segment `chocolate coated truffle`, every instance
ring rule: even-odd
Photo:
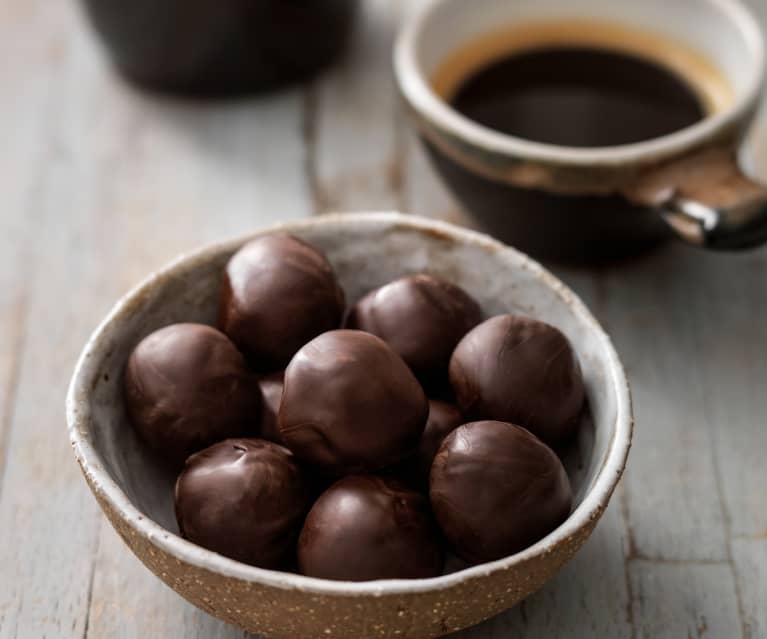
[[[125,371],[124,388],[127,408],[133,425],[141,437],[158,456],[174,467],[179,468],[189,455],[219,440],[244,434],[257,417],[260,406],[260,393],[255,378],[249,373],[242,355],[225,335],[210,326],[186,323],[167,326],[145,337],[132,352]]]
[[[283,388],[283,384],[284,372],[280,372],[260,378],[258,383],[261,391],[262,399],[260,425],[260,432],[262,438],[279,444],[284,445],[279,429],[278,422],[278,417]]]
[[[345,322],[347,328],[364,330],[383,339],[402,357],[422,382],[431,386],[445,382],[448,364],[454,348],[464,335],[481,321],[481,311],[478,303],[459,287],[439,278],[423,274],[403,277],[369,293],[352,307]]]
[[[296,354],[286,370],[279,420],[280,432],[287,446],[299,457],[311,463],[327,474],[336,475],[372,471],[397,462],[416,450],[427,419],[428,403],[421,386],[402,359],[378,337],[360,331],[338,330],[325,333],[311,341]]]
[[[242,562],[265,568],[280,568],[289,560],[309,504],[307,486],[297,460],[287,449],[261,439],[229,439],[214,445],[191,457],[176,483],[175,494],[176,517],[182,535],[196,544]]]
[[[522,550],[548,534],[566,519],[570,511],[572,495],[568,477],[557,455],[546,445],[524,428],[509,423],[494,421],[483,421],[466,424],[453,431],[444,441],[432,465],[430,481],[430,499],[439,525],[456,554],[469,562],[478,563],[495,560]]]
[[[578,360],[566,337],[557,329],[547,324],[527,317],[512,315],[502,315],[487,320],[468,333],[456,347],[450,362],[450,380],[459,406],[467,417],[475,420],[488,419],[507,421],[522,425],[550,445],[557,445],[568,439],[576,430],[584,400],[584,384]]]
[[[417,474],[420,481],[427,485],[432,463],[444,439],[454,430],[465,422],[460,411],[456,406],[437,400],[429,400],[429,416],[416,454]]]
[[[328,261],[320,252],[301,240],[285,233],[276,233],[262,236],[248,243],[233,256],[226,267],[219,306],[219,326],[246,356],[253,367],[260,371],[267,372],[282,368],[299,348],[318,334],[339,327],[344,309],[344,294]]]
[[[364,581],[380,579],[427,578],[442,574],[443,558],[439,533],[434,523],[427,499],[395,480],[369,475],[347,476],[335,483],[316,502],[309,513],[299,539],[298,548],[299,570],[306,575],[333,580]]]
[[[399,464],[385,471],[385,474],[401,478],[420,490],[424,489],[428,492],[429,475],[432,463],[442,442],[449,433],[465,422],[460,411],[456,406],[442,401],[429,399],[429,416],[416,453]]]

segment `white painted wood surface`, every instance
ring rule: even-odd
[[[439,183],[402,119],[390,76],[389,47],[398,22],[422,0],[366,0],[358,34],[346,59],[311,85],[268,97],[224,103],[187,102],[141,95],[127,88],[111,75],[72,1],[6,0],[0,10],[0,129],[0,490],[0,638],[242,638],[243,633],[211,618],[181,600],[139,564],[101,516],[73,460],[64,435],[63,396],[74,361],[89,332],[121,292],[179,252],[271,222],[328,210],[401,208],[454,221],[469,221]],[[637,422],[635,444],[625,478],[601,524],[578,557],[543,590],[512,611],[455,636],[476,639],[572,637],[647,638],[654,637],[767,638],[767,250],[736,256],[710,255],[670,245],[646,257],[605,270],[554,269],[584,297],[614,337],[633,383]],[[767,179],[767,126],[753,137],[756,170]],[[752,1],[767,25],[767,3]]]

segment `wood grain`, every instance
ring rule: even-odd
[[[8,332],[17,335],[5,400],[13,403],[2,410],[8,419],[0,502],[3,542],[0,547],[0,637],[82,635],[87,610],[94,536],[98,519],[97,508],[81,487],[82,480],[73,464],[63,431],[62,405],[65,382],[77,349],[76,342],[84,337],[85,314],[75,317],[83,289],[90,284],[86,275],[73,289],[72,283],[88,269],[81,255],[72,250],[76,237],[83,238],[81,211],[71,197],[64,197],[61,186],[82,168],[72,160],[63,130],[73,131],[74,113],[69,107],[72,91],[65,91],[66,69],[72,53],[59,35],[71,26],[67,14],[60,6],[43,8],[43,2],[14,2],[4,7],[1,38],[18,57],[2,56],[2,80],[17,80],[19,90],[2,101],[2,121],[15,123],[9,130],[10,146],[2,150],[2,166],[10,180],[3,180],[4,199],[2,250],[16,284],[10,288],[12,322],[24,322],[23,328]],[[32,68],[40,71],[37,84],[23,81]],[[58,539],[53,530],[68,531]]]
[[[737,584],[741,599],[744,633],[745,639],[761,639],[767,636],[767,566],[767,529],[758,536],[733,540],[733,557],[737,573]]]
[[[126,639],[145,639],[149,637],[177,637],[187,639],[241,639],[250,635],[217,620],[186,602],[149,572],[133,555],[126,551],[124,543],[106,522],[101,529],[90,611],[87,637],[94,638],[118,637]]]
[[[24,229],[35,237],[28,263],[36,266],[22,282],[28,301],[25,348],[21,357],[0,509],[5,541],[0,549],[0,637],[100,637],[101,615],[90,625],[90,612],[111,605],[100,568],[109,557],[108,569],[119,575],[137,574],[132,588],[121,592],[121,614],[106,625],[143,636],[159,636],[155,617],[131,614],[147,600],[171,601],[162,584],[135,565],[135,559],[109,534],[101,538],[100,529],[105,526],[72,458],[63,429],[63,396],[76,356],[99,318],[126,288],[181,251],[279,220],[307,215],[311,211],[308,185],[303,171],[302,104],[300,90],[262,100],[223,104],[184,103],[133,94],[111,76],[69,4],[54,9],[39,1],[24,9],[52,24],[50,32],[38,29],[30,39],[66,34],[65,53],[48,66],[51,78],[39,111],[30,115],[30,127],[45,150],[31,171],[19,178],[28,198],[18,212],[33,211]],[[159,630],[193,625],[202,615],[188,606],[168,605]],[[201,629],[222,625],[206,620]]]
[[[740,623],[736,601],[733,595],[735,585],[728,565],[716,563],[704,564],[673,564],[639,561],[632,564],[631,578],[634,594],[634,618],[637,624],[636,639],[673,639],[684,638],[699,639],[735,637],[740,635]]]
[[[313,143],[311,164],[315,189],[315,203],[318,212],[353,210],[392,210],[401,208],[400,185],[402,177],[399,104],[394,88],[391,61],[392,45],[404,0],[369,0],[360,4],[360,16],[349,50],[341,64],[330,70],[317,82],[310,95],[310,104],[313,110],[308,116]]]
[[[625,530],[621,519],[619,498],[616,496],[592,536],[571,563],[556,577],[541,590],[513,609],[476,627],[450,636],[454,639],[522,639],[586,637],[602,637],[614,639],[630,639],[633,629],[624,562],[626,547]]]
[[[607,301],[606,323],[626,364],[635,402],[636,426],[631,460],[624,477],[632,541],[632,555],[649,559],[694,560],[722,560],[727,557],[726,534],[713,454],[713,442],[704,398],[713,390],[705,386],[700,372],[709,354],[701,350],[693,332],[700,319],[692,306],[694,291],[707,283],[698,275],[699,261],[705,257],[696,251],[677,245],[670,245],[651,255],[604,273]]]
[[[0,100],[0,121],[14,124],[5,131],[0,149],[0,175],[2,179],[2,208],[0,212],[0,456],[0,492],[7,449],[6,442],[15,408],[20,365],[25,342],[28,293],[28,282],[34,272],[35,237],[42,218],[42,211],[34,205],[40,194],[39,168],[49,157],[48,136],[52,129],[50,121],[53,94],[51,82],[57,70],[56,58],[62,53],[54,34],[60,19],[55,11],[41,20],[18,2],[8,2],[0,26],[0,34],[4,55],[0,56],[0,86],[15,88]],[[26,82],[28,69],[17,62],[23,58],[40,69],[37,82]]]
[[[452,196],[437,174],[420,142],[412,129],[408,128],[406,134],[405,177],[403,185],[403,197],[406,211],[418,215],[430,217],[468,226],[472,226],[472,218]]]
[[[702,398],[702,405],[710,431],[721,489],[726,508],[725,522],[731,535],[737,537],[764,534],[767,529],[767,471],[764,464],[764,452],[767,448],[767,396],[765,392],[767,376],[767,305],[767,252],[762,250],[750,255],[737,256],[724,260],[709,255],[695,262],[695,271],[700,282],[689,299],[691,311],[696,317],[705,317],[706,321],[695,323],[692,327],[698,352],[697,367],[701,385],[707,391]]]

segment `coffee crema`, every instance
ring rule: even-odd
[[[678,131],[728,107],[735,100],[732,87],[714,64],[697,51],[658,35],[608,23],[576,21],[527,24],[505,29],[485,36],[460,49],[446,60],[433,76],[433,86],[439,95],[465,116],[478,123],[506,134],[538,142],[575,147],[602,147],[629,144],[659,137]]]

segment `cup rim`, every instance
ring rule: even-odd
[[[393,56],[395,76],[401,93],[412,109],[429,123],[472,145],[497,155],[524,158],[531,161],[555,165],[567,165],[577,167],[614,166],[679,155],[716,136],[718,132],[736,127],[750,116],[761,98],[765,82],[767,59],[764,35],[752,11],[739,0],[705,0],[717,7],[739,30],[748,47],[754,51],[755,61],[746,89],[727,110],[709,116],[694,124],[664,136],[629,144],[603,147],[584,148],[542,143],[506,134],[482,125],[461,114],[435,93],[419,66],[416,53],[420,35],[434,13],[446,0],[429,0],[403,25],[396,39]]]
[[[394,212],[328,214],[280,224],[226,241],[212,244],[193,252],[181,255],[159,271],[150,275],[120,299],[90,337],[79,358],[67,392],[66,411],[68,434],[76,458],[87,481],[99,501],[104,501],[133,532],[181,562],[230,578],[285,590],[297,590],[316,595],[348,596],[412,594],[445,590],[472,579],[486,576],[543,556],[552,548],[586,527],[602,514],[621,476],[625,466],[633,435],[633,418],[630,389],[623,367],[609,337],[579,297],[551,273],[527,256],[483,234],[440,221]],[[463,243],[469,243],[499,255],[514,267],[527,270],[565,302],[590,329],[599,342],[609,368],[609,385],[616,398],[615,424],[603,462],[582,501],[559,527],[527,549],[506,557],[429,579],[403,579],[362,582],[334,581],[250,566],[228,558],[189,542],[155,522],[138,509],[106,470],[103,460],[91,441],[89,400],[91,381],[110,346],[113,332],[125,314],[131,313],[152,290],[165,281],[176,278],[223,253],[232,252],[253,237],[278,231],[293,232],[324,225],[350,225],[359,226],[389,226],[436,234]]]

